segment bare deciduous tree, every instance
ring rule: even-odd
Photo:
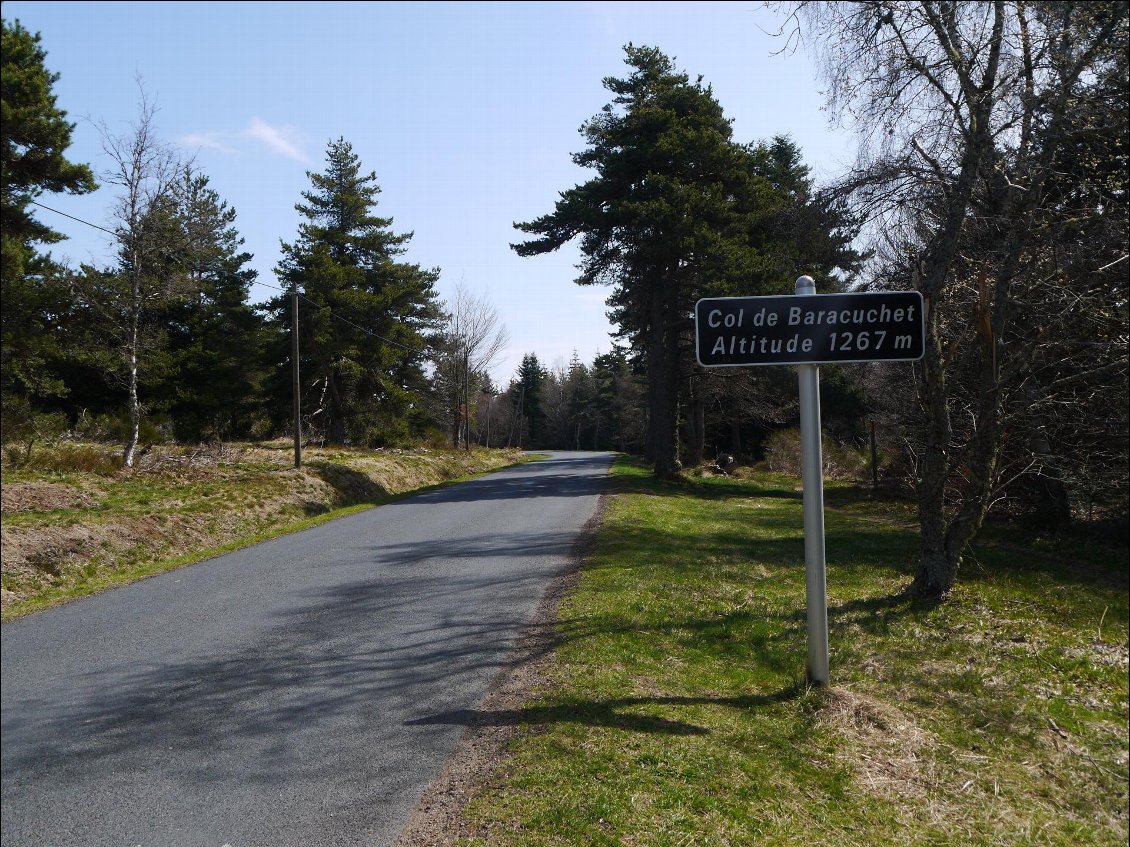
[[[445,306],[449,317],[436,357],[435,383],[446,416],[452,423],[452,440],[454,448],[460,447],[461,438],[469,449],[469,439],[465,430],[472,412],[472,404],[478,403],[480,382],[496,362],[508,342],[508,334],[495,308],[486,295],[471,293],[461,282]]]
[[[1100,114],[1125,123],[1126,2],[902,2],[871,0],[858,3],[794,3],[794,20],[808,24],[821,52],[835,117],[856,127],[861,141],[860,161],[839,187],[868,218],[881,251],[875,282],[881,286],[918,288],[926,301],[926,357],[912,369],[919,415],[908,442],[914,455],[923,542],[914,589],[923,596],[942,596],[952,587],[963,553],[990,509],[1017,479],[1031,474],[1062,480],[1052,461],[1046,422],[1058,404],[1077,402],[1066,390],[1083,382],[1095,388],[1107,381],[1116,396],[1126,396],[1125,272],[1111,272],[1125,253],[1125,179],[1078,175],[1089,190],[1075,191],[1063,175],[1074,166],[1073,145],[1098,156],[1095,137],[1079,130]],[[1085,258],[1078,248],[1081,232],[1091,233]]]

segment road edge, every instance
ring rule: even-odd
[[[477,792],[499,773],[506,760],[508,744],[522,729],[512,724],[498,726],[472,720],[464,731],[443,769],[422,793],[393,847],[452,847],[462,840],[486,834],[464,817],[464,808]],[[570,551],[566,566],[548,585],[529,623],[520,632],[505,665],[497,672],[483,698],[476,706],[475,715],[520,709],[527,704],[533,692],[547,680],[557,642],[556,625],[561,602],[575,587],[605,515],[612,493],[606,490],[600,494],[593,514],[584,524]]]

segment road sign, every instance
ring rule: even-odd
[[[793,296],[703,298],[695,306],[696,350],[699,363],[706,367],[834,363],[917,360],[924,355],[923,301],[919,291],[899,291]]]
[[[808,651],[807,677],[813,684],[828,685],[829,662],[819,380],[819,364],[852,362],[917,360],[924,355],[925,342],[922,295],[915,291],[817,295],[812,277],[803,276],[796,280],[795,296],[704,298],[695,303],[696,356],[703,367],[734,367],[760,365],[797,365],[800,416],[805,548]]]

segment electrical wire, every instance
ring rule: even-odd
[[[44,209],[60,215],[111,235],[118,238],[118,233],[106,229],[98,225],[53,208],[47,206],[35,200],[30,200],[29,202]]]

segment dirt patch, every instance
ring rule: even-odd
[[[18,573],[32,577],[37,576],[45,578],[59,576],[68,565],[100,546],[103,539],[94,528],[86,526],[71,526],[67,527],[51,527],[38,530],[13,529],[3,528],[3,543],[4,570],[6,574]]]
[[[1065,649],[1065,654],[1073,658],[1082,659],[1094,663],[1095,665],[1111,667],[1125,671],[1130,667],[1130,647],[1125,643],[1112,643],[1095,638],[1089,645]]]
[[[0,491],[0,509],[5,514],[89,508],[97,504],[98,500],[87,492],[66,484],[42,482],[4,484]]]
[[[80,523],[64,526],[4,527],[1,533],[4,564],[3,569],[6,579],[23,586],[22,592],[4,588],[2,602],[5,607],[21,599],[30,590],[61,584],[82,572],[90,576],[129,557],[140,558],[163,554],[175,555],[197,547],[214,546],[223,534],[208,531],[190,516],[174,515],[165,516],[141,516],[113,522],[97,523]]]
[[[508,743],[522,730],[516,726],[483,725],[472,722],[465,731],[443,771],[424,792],[396,842],[395,847],[452,847],[460,841],[475,837],[489,839],[489,834],[465,819],[463,812],[468,802],[494,779],[498,778],[506,760]],[[587,521],[571,553],[569,565],[548,587],[531,621],[520,635],[507,664],[495,677],[487,693],[476,709],[476,714],[519,709],[526,705],[535,691],[546,684],[557,640],[556,623],[560,603],[576,585],[581,568],[605,514],[609,495],[602,495],[593,516]]]

